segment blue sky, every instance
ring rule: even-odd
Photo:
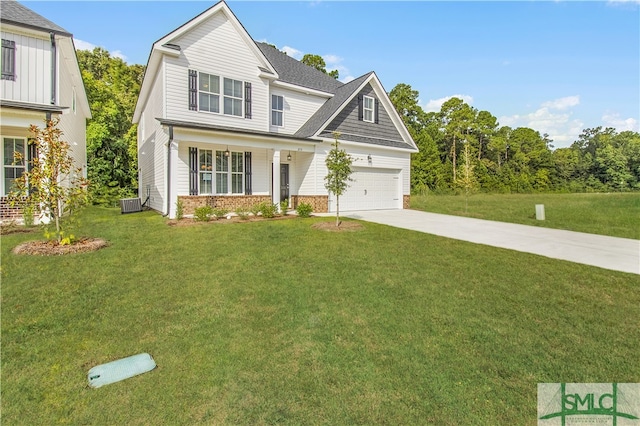
[[[305,52],[324,56],[328,69],[338,69],[343,82],[374,70],[388,92],[401,82],[420,92],[420,105],[427,111],[438,110],[443,101],[453,96],[459,96],[479,110],[487,110],[497,117],[501,125],[526,126],[550,135],[556,148],[570,145],[586,127],[609,126],[618,129],[640,131],[640,1],[543,1],[445,2],[319,1],[307,2],[237,1],[229,0],[228,4],[253,38],[271,43],[299,60]],[[74,34],[76,48],[102,47],[129,63],[146,64],[152,43],[213,5],[216,1],[20,1],[25,5]]]

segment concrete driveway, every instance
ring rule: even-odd
[[[640,274],[640,240],[613,237],[554,229],[430,213],[413,210],[376,210],[368,211],[345,212],[342,216],[441,236],[470,242],[520,251],[618,271]]]

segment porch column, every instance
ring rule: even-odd
[[[274,150],[272,165],[272,199],[273,203],[277,205],[279,211],[280,199],[280,150]]]

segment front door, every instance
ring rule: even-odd
[[[289,164],[280,164],[280,201],[288,200],[289,196]]]

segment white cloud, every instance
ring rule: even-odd
[[[473,102],[473,97],[469,95],[456,94],[456,95],[449,96],[434,100],[429,100],[423,108],[425,112],[435,112],[439,111],[444,103],[450,99],[455,97],[460,99],[471,106]]]
[[[605,113],[602,117],[602,122],[605,127],[611,127],[615,128],[619,131],[633,131],[637,132],[640,131],[640,126],[638,120],[633,118],[628,118],[624,119],[617,113]]]
[[[289,56],[295,59],[300,60],[301,60],[303,56],[303,52],[300,51],[292,47],[288,46],[285,46],[280,50],[284,52]]]
[[[572,112],[567,110],[575,106],[579,105],[579,96],[570,96],[550,101],[545,102],[535,111],[528,114],[507,116],[499,117],[499,123],[513,128],[520,127],[527,127],[535,130],[543,134],[548,134],[556,148],[568,146],[576,140],[584,128],[584,123],[579,119],[572,118]]]
[[[342,63],[343,58],[340,57],[335,55],[324,55],[323,58],[326,64],[328,65],[335,64],[339,64],[341,61]]]
[[[120,50],[115,50],[117,51],[110,52],[111,56],[117,58],[119,58],[125,62],[126,62],[127,58]]]
[[[87,50],[91,51],[95,48],[97,47],[97,46],[91,43],[78,39],[74,39],[74,44],[76,48],[76,50]]]
[[[580,96],[569,96],[554,100],[543,103],[541,107],[552,109],[565,110],[569,108],[580,104]]]

